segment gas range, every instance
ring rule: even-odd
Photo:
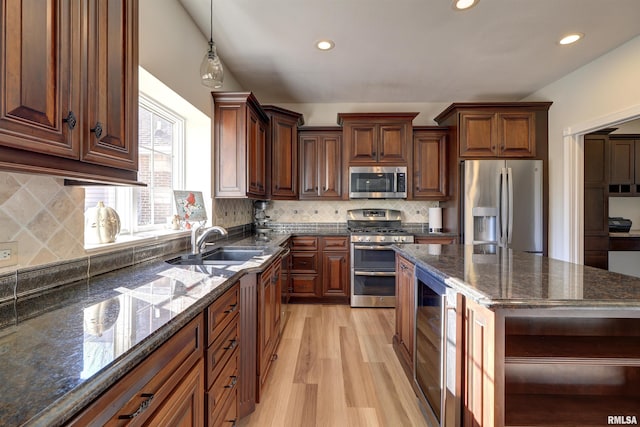
[[[397,210],[379,209],[357,209],[348,211],[347,227],[351,235],[350,241],[356,243],[413,243],[414,237],[401,227],[401,212]]]

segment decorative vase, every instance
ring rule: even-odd
[[[87,209],[85,213],[85,241],[89,244],[96,244],[111,243],[115,241],[120,232],[121,225],[119,217],[115,209],[104,205],[101,200],[96,207]]]

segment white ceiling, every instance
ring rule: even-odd
[[[477,6],[464,12],[453,11],[450,0],[214,0],[213,36],[222,61],[245,89],[253,91],[262,103],[314,103],[500,101],[519,100],[640,34],[640,0],[481,0]],[[209,0],[179,0],[208,39],[210,10]],[[572,46],[560,46],[557,42],[563,34],[576,31],[584,33],[585,38]],[[334,40],[337,47],[327,52],[318,51],[313,44],[324,37]]]

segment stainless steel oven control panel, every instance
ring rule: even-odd
[[[382,235],[376,234],[374,235],[351,235],[351,242],[356,243],[414,243],[414,235]]]

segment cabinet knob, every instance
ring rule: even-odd
[[[236,348],[238,344],[237,340],[235,339],[231,340],[229,346],[225,347],[224,346],[224,350],[232,350]]]
[[[69,129],[72,130],[74,129],[77,123],[77,120],[75,114],[71,111],[70,110],[67,116],[68,117],[63,118],[63,122],[67,124]]]
[[[233,388],[237,383],[237,376],[231,376],[231,382],[227,385],[223,387],[225,388]]]
[[[233,304],[229,306],[229,309],[224,311],[225,314],[229,314],[232,313],[237,310],[238,306],[237,304]]]
[[[95,127],[90,129],[91,132],[95,133],[96,138],[98,138],[99,139],[102,135],[103,130],[103,126],[101,122],[97,122],[95,126]]]
[[[154,393],[142,393],[140,396],[146,398],[133,413],[119,416],[118,419],[131,419],[135,418],[145,411],[150,405],[154,397]]]

